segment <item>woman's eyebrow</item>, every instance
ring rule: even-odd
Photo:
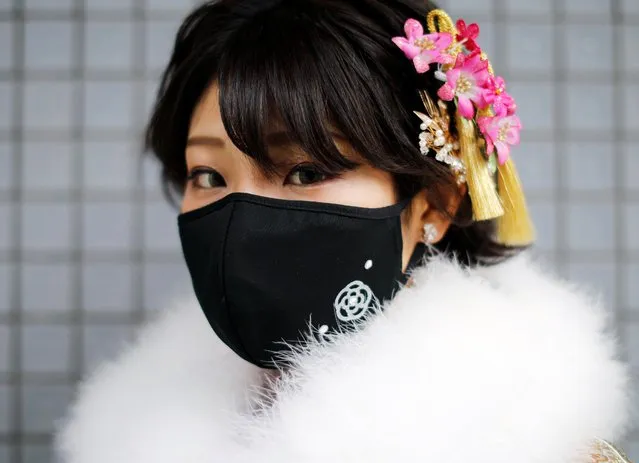
[[[225,146],[225,142],[221,138],[208,136],[193,136],[188,139],[186,145],[187,147],[192,146],[208,146],[218,148],[222,148]]]

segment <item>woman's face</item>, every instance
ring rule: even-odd
[[[268,176],[263,173],[250,157],[241,152],[231,141],[223,125],[219,105],[218,85],[212,85],[204,95],[194,112],[190,126],[186,150],[187,175],[188,179],[182,204],[182,213],[194,210],[221,199],[229,194],[239,192],[279,199],[311,201],[369,208],[377,208],[393,205],[398,201],[392,175],[367,164],[339,134],[335,133],[335,142],[342,154],[361,164],[333,178],[326,176],[307,154],[289,140],[285,133],[274,129],[266,138],[270,155],[276,166],[276,175]],[[417,242],[423,239],[423,226],[429,209],[424,195],[418,195],[402,218],[404,243],[403,260],[405,268]]]

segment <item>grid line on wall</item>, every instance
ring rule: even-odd
[[[567,194],[564,188],[563,178],[565,177],[565,168],[562,155],[556,155],[565,151],[566,147],[565,135],[567,131],[565,124],[566,118],[565,111],[566,107],[565,94],[562,87],[566,83],[565,60],[565,38],[563,34],[564,30],[563,26],[566,20],[564,12],[564,0],[556,0],[553,2],[552,21],[553,41],[554,45],[553,54],[553,76],[555,83],[553,90],[553,106],[551,110],[554,114],[554,125],[552,131],[555,153],[555,163],[553,167],[554,183],[554,199],[556,206],[556,227],[555,231],[557,243],[554,263],[560,271],[566,272],[565,260],[559,258],[560,250],[567,249],[565,231],[566,227],[565,220],[565,202]]]
[[[73,100],[74,104],[73,113],[74,120],[71,135],[73,146],[74,155],[71,175],[72,183],[71,187],[72,219],[71,230],[72,254],[71,259],[72,279],[73,285],[70,316],[71,338],[69,353],[70,359],[69,363],[68,382],[74,382],[80,377],[72,372],[80,371],[84,352],[84,345],[80,328],[83,323],[82,301],[83,297],[82,273],[84,256],[84,248],[82,244],[83,232],[83,208],[84,184],[81,180],[84,164],[83,151],[84,132],[82,128],[84,117],[85,66],[84,59],[86,36],[86,30],[84,4],[84,0],[74,0],[74,9],[76,21],[74,23],[75,40],[72,52],[74,56],[72,74],[77,77],[74,87]]]
[[[137,265],[134,271],[135,281],[133,295],[133,303],[132,322],[138,324],[144,319],[144,295],[142,290],[145,279],[145,264],[148,260],[148,254],[145,244],[144,218],[146,210],[146,205],[149,199],[147,189],[143,187],[145,182],[142,157],[138,163],[137,176],[139,180],[133,190],[133,200],[136,209],[135,218],[135,233],[134,238],[137,251]],[[140,93],[143,94],[145,90],[145,83],[148,78],[146,67],[142,64],[147,62],[146,49],[146,41],[148,14],[146,0],[134,6],[133,15],[139,25],[136,29],[135,46],[133,56],[134,62],[134,73],[136,77],[136,83]],[[144,140],[143,123],[146,116],[144,103],[143,99],[137,99],[133,109],[133,119],[137,121],[136,131],[143,134],[139,139]],[[139,144],[143,148],[142,143]]]
[[[615,188],[614,215],[616,226],[615,229],[615,247],[614,245],[616,283],[615,294],[616,320],[622,319],[619,295],[624,293],[625,284],[624,283],[625,275],[623,271],[623,267],[626,260],[626,252],[623,248],[625,217],[623,209],[624,200],[623,195],[619,188]],[[610,4],[613,27],[612,48],[612,57],[613,67],[612,72],[614,107],[619,108],[623,106],[624,94],[621,50],[622,46],[621,33],[619,26],[624,23],[619,0],[611,0]],[[614,112],[614,154],[616,158],[614,165],[614,179],[616,185],[622,185],[625,171],[625,164],[623,156],[623,148],[619,141],[622,137],[623,120],[619,110]],[[626,334],[622,331],[619,335],[622,342]]]
[[[9,380],[13,387],[10,391],[10,427],[8,452],[10,458],[17,462],[22,462],[23,442],[24,437],[22,416],[20,407],[23,397],[22,385],[19,373],[22,369],[21,340],[22,297],[21,293],[22,277],[20,270],[22,233],[21,220],[22,205],[21,190],[17,181],[12,186],[12,233],[10,237],[11,271],[12,275],[10,300],[11,308],[9,315],[12,329],[10,339],[10,365]],[[23,133],[21,121],[23,116],[22,102],[24,93],[22,80],[14,77],[12,81],[13,101],[12,128],[14,132],[12,159],[14,179],[20,178],[23,141]],[[13,64],[17,69],[24,68],[24,32],[25,28],[24,19],[20,16],[19,0],[14,0],[11,12],[11,21],[13,25]]]

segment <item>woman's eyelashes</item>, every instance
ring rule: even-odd
[[[189,172],[187,179],[192,186],[197,189],[211,189],[226,186],[226,183],[222,175],[213,169],[205,167],[196,167]]]
[[[338,174],[331,174],[311,163],[303,163],[294,167],[286,176],[284,180],[284,185],[303,186],[308,186],[318,184],[338,177]]]
[[[292,168],[285,174],[280,176],[283,180],[283,185],[297,186],[301,187],[317,185],[339,177],[340,174],[331,173],[312,163],[306,162],[297,165]],[[207,167],[197,167],[190,170],[187,177],[187,180],[191,187],[200,190],[205,190],[226,187],[227,185],[223,176],[214,169]]]

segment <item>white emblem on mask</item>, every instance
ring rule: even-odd
[[[340,291],[335,300],[334,305],[337,319],[343,322],[350,322],[359,320],[363,317],[371,310],[375,310],[379,309],[379,302],[370,287],[361,281],[357,280],[350,283]]]

